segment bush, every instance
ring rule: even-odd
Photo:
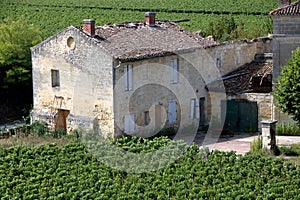
[[[262,142],[262,138],[260,135],[257,140],[253,140],[250,144],[250,152],[256,154],[262,154],[266,151],[263,148]]]
[[[300,88],[300,48],[297,48],[296,50],[292,52],[292,56],[289,60],[287,64],[287,65],[282,68],[282,72],[277,81],[275,85],[275,89],[273,93],[276,105],[281,111],[289,115],[291,115],[294,120],[299,124],[300,124]]]
[[[282,124],[278,124],[276,128],[276,135],[295,136],[300,136],[300,127],[298,125],[294,124],[290,124],[280,123]]]
[[[42,136],[46,134],[46,124],[44,122],[38,121],[36,121],[32,123],[31,126],[31,134],[39,136]]]

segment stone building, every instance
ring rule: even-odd
[[[272,36],[273,46],[273,82],[275,82],[281,72],[282,67],[287,64],[287,60],[291,57],[292,51],[299,47],[300,47],[300,1],[298,0],[292,3],[291,0],[279,0],[279,7],[269,13],[273,21],[273,32]],[[274,119],[281,121],[292,122],[291,118],[274,109]]]
[[[123,134],[138,135],[148,137],[165,128],[172,127],[183,132],[190,130],[196,131],[199,126],[209,123],[212,118],[222,118],[221,107],[222,101],[227,99],[222,77],[244,65],[253,61],[255,56],[268,52],[271,43],[269,38],[261,38],[250,41],[232,41],[224,43],[218,43],[209,38],[203,38],[197,34],[186,31],[174,22],[156,20],[154,12],[146,12],[144,22],[132,22],[100,26],[95,26],[95,20],[83,20],[82,27],[71,26],[65,29],[32,48],[34,109],[31,114],[32,121],[39,120],[45,121],[50,129],[64,129],[69,132],[79,127],[99,131],[106,137],[117,137]],[[217,81],[221,82],[217,93],[210,89],[210,83]]]

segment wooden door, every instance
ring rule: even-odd
[[[55,117],[55,130],[59,130],[62,129],[66,131],[67,129],[67,119],[66,121],[68,114],[69,116],[70,111],[69,110],[59,109],[58,110],[58,111]]]

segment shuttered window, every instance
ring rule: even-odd
[[[172,59],[170,62],[170,82],[173,83],[178,83],[178,69],[179,71],[178,63],[178,59]]]
[[[133,86],[132,88],[133,83],[132,78],[132,65],[126,65],[128,66],[124,66],[124,81],[125,91],[129,91],[132,90]]]
[[[127,114],[129,115],[125,115],[124,118],[124,132],[129,135],[133,134],[135,130],[135,119],[134,114]]]
[[[169,123],[173,123],[176,122],[177,117],[176,106],[176,102],[174,101],[170,102],[168,104],[168,121]]]
[[[195,98],[197,99],[191,99],[190,102],[190,119],[199,119],[200,117],[200,106],[199,99]]]

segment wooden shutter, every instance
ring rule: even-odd
[[[198,119],[200,118],[200,105],[199,100],[197,97],[195,100],[195,118]]]
[[[128,80],[128,90],[132,90],[133,86],[132,88],[133,85],[133,82],[132,77],[133,79],[132,74],[132,65],[128,65],[128,78],[127,76]]]
[[[174,59],[173,66],[173,70],[174,76],[173,74],[174,79],[174,83],[178,83],[178,59]]]
[[[128,89],[128,66],[124,66],[124,88],[126,92]]]
[[[195,99],[191,99],[190,102],[190,119],[193,119],[194,117],[194,113]]]
[[[173,83],[177,83],[178,81],[178,59],[172,59],[170,62],[170,82]]]
[[[173,102],[169,102],[168,107],[168,122],[171,123],[176,122],[176,103],[174,100]]]
[[[124,132],[127,134],[133,134],[135,129],[135,123],[134,114],[128,114],[130,115],[125,115],[124,118]]]

